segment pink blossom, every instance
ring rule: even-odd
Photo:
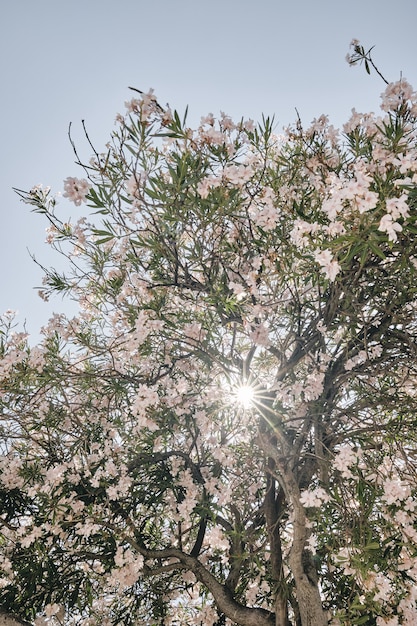
[[[354,369],[357,365],[364,363],[367,359],[367,354],[365,350],[360,350],[358,354],[351,358],[346,361],[344,367],[346,371],[350,371]]]
[[[144,560],[140,554],[135,554],[129,549],[124,550],[119,546],[114,557],[115,567],[111,572],[109,579],[110,584],[117,586],[127,587],[130,586],[136,582],[143,568]]]
[[[72,177],[67,177],[64,183],[64,192],[63,196],[69,198],[77,206],[81,205],[81,203],[85,202],[88,193],[91,187],[90,183],[84,179],[79,179]]]
[[[380,221],[378,229],[383,232],[387,232],[389,241],[396,242],[398,239],[397,233],[403,230],[402,226],[397,222],[393,220],[392,214],[385,214]]]
[[[303,220],[298,219],[295,220],[293,228],[290,234],[291,241],[295,244],[297,248],[303,248],[307,246],[310,240],[305,236],[312,233],[317,232],[319,225],[315,223],[312,224]]]
[[[207,332],[202,329],[201,323],[193,322],[191,323],[186,323],[183,329],[185,337],[195,342],[198,340],[202,340],[205,336]]]
[[[214,126],[215,122],[215,119],[212,113],[209,113],[207,116],[201,117],[200,124],[202,126],[207,125]]]
[[[269,335],[269,331],[265,324],[261,323],[252,331],[249,335],[253,342],[257,345],[268,347],[270,344]]]
[[[346,134],[348,134],[355,130],[355,129],[363,123],[363,114],[357,112],[355,108],[351,108],[351,116],[348,122],[343,125],[343,129]]]
[[[132,98],[131,100],[127,101],[124,102],[127,113],[137,113],[140,107],[140,99],[136,98]]]
[[[42,536],[42,529],[39,527],[34,527],[25,535],[21,538],[20,542],[23,547],[27,547],[31,545],[37,539]]]
[[[129,177],[125,183],[126,190],[128,194],[132,197],[136,196],[139,188],[140,182],[140,176],[136,172]]]
[[[131,407],[132,414],[140,414],[144,411],[150,406],[156,405],[159,401],[159,396],[155,389],[150,388],[146,385],[139,385],[136,397]]]
[[[385,617],[387,618],[378,617],[376,622],[377,626],[400,626],[400,622],[396,616],[392,617]]]
[[[248,132],[253,132],[255,125],[254,121],[252,119],[248,119],[243,122],[243,128]]]
[[[342,197],[340,193],[334,193],[322,203],[322,209],[325,214],[332,220],[342,211],[343,207],[343,201]]]
[[[384,493],[382,496],[382,500],[386,502],[388,505],[393,504],[399,504],[406,500],[410,495],[410,490],[409,486],[404,484],[397,479],[386,479],[383,485]]]
[[[63,620],[65,614],[65,610],[64,606],[54,603],[55,604],[50,604],[46,605],[44,610],[45,614],[45,616],[49,618],[55,616],[57,620],[61,623],[61,620]]]
[[[322,271],[332,283],[335,279],[336,275],[340,272],[341,268],[338,262],[333,259],[331,252],[327,249],[323,250],[316,250],[314,257],[315,261],[321,265]]]
[[[143,344],[152,330],[153,326],[152,322],[145,311],[140,311],[138,315],[135,323],[134,330],[128,335],[127,340],[126,348],[133,353],[137,352],[138,347]]]
[[[390,580],[382,573],[378,573],[375,578],[375,588],[377,591],[374,597],[375,601],[381,600],[388,601],[392,593],[392,584]]]
[[[325,233],[326,231],[329,236],[329,237],[333,237],[345,234],[346,230],[344,225],[339,221],[331,221],[328,225],[324,227]]]
[[[257,213],[254,219],[256,225],[262,228],[266,231],[272,230],[277,224],[279,215],[278,211],[275,207],[271,206],[267,207],[265,206]]]
[[[338,470],[341,474],[343,478],[351,478],[354,476],[349,468],[355,465],[360,457],[360,451],[355,450],[349,445],[345,445],[341,446],[335,457],[333,464],[334,468]]]
[[[230,544],[228,538],[224,534],[220,527],[214,527],[207,531],[205,538],[205,544],[212,550],[222,550],[226,551],[230,549]]]
[[[230,281],[228,286],[234,293],[236,295],[238,300],[240,300],[244,298],[246,291],[244,285],[241,284],[236,282]]]
[[[395,111],[403,103],[409,101],[415,97],[414,93],[411,86],[405,78],[402,78],[401,80],[388,85],[381,96],[382,100],[381,109],[385,111]]]
[[[207,198],[211,189],[220,186],[221,182],[219,178],[214,176],[210,176],[205,178],[197,184],[197,192],[203,199]]]
[[[325,374],[322,372],[317,372],[317,371],[307,376],[303,390],[304,396],[305,401],[311,401],[317,399],[323,391]]]
[[[360,195],[355,198],[355,203],[358,210],[361,214],[376,207],[379,199],[378,193],[367,190],[361,195]]]
[[[185,520],[189,519],[194,509],[198,503],[198,498],[196,493],[194,489],[188,488],[186,495],[182,502],[177,505],[177,509],[180,519]]]
[[[54,242],[56,238],[59,233],[58,229],[54,226],[50,226],[45,229],[46,235],[45,242],[49,244],[55,243]]]
[[[225,136],[223,132],[216,130],[212,127],[207,128],[209,129],[204,130],[201,134],[202,140],[209,144],[218,145],[223,145],[225,142]]]
[[[228,164],[224,170],[224,177],[230,182],[236,185],[242,185],[249,181],[253,174],[252,169],[244,165]]]
[[[356,571],[351,564],[351,559],[353,555],[354,557],[353,550],[349,547],[345,547],[340,549],[338,553],[335,555],[338,566],[342,567],[343,571],[345,575],[355,575]]]
[[[321,487],[316,488],[311,490],[305,490],[301,492],[300,501],[303,506],[307,508],[314,507],[320,507],[324,503],[329,502],[330,498],[329,494]]]
[[[222,111],[221,112],[221,117],[220,121],[221,125],[224,130],[233,130],[237,127],[236,126],[230,116],[229,116]]]
[[[392,219],[397,220],[399,217],[406,218],[409,216],[409,208],[407,202],[407,194],[403,194],[399,197],[391,198],[386,201],[386,208],[387,212],[392,216]]]
[[[410,152],[398,156],[391,162],[398,167],[401,174],[405,174],[410,171],[417,172],[417,163],[415,151],[410,151]]]
[[[22,488],[24,484],[24,479],[20,476],[19,471],[23,468],[23,464],[21,460],[17,458],[13,458],[9,455],[0,457],[0,483],[5,487],[9,489]]]

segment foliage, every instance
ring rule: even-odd
[[[71,319],[56,314],[49,322],[37,347],[15,327],[11,312],[4,315],[1,341],[0,606],[36,623],[95,625],[295,625],[414,624],[417,612],[416,441],[416,343],[417,201],[416,95],[405,80],[388,85],[382,99],[382,117],[354,112],[340,135],[323,115],[306,130],[300,122],[276,136],[272,120],[233,122],[227,115],[205,117],[194,132],[177,112],[161,108],[152,92],[131,99],[104,152],[84,165],[85,179],[67,178],[64,196],[78,205],[85,201],[92,214],[74,223],[61,221],[51,190],[37,186],[21,197],[49,221],[47,242],[69,260],[66,274],[46,269],[42,297],[63,291],[79,304],[79,314]],[[371,58],[356,42],[354,61]]]

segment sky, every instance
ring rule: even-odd
[[[378,111],[380,95],[385,86],[377,75],[368,76],[362,67],[350,68],[345,59],[352,38],[357,38],[367,48],[374,46],[373,57],[386,78],[393,81],[405,76],[417,89],[416,0],[260,0],[17,0],[0,2],[1,159],[0,178],[0,314],[9,309],[18,311],[18,318],[34,338],[53,312],[73,312],[72,304],[58,297],[45,304],[37,295],[43,272],[32,260],[31,253],[44,266],[65,267],[63,260],[53,254],[45,242],[45,220],[20,201],[12,187],[27,190],[39,183],[51,186],[53,193],[61,192],[66,176],[82,176],[67,135],[70,122],[80,156],[87,162],[92,153],[83,137],[81,120],[85,120],[90,138],[100,153],[113,130],[116,113],[124,111],[124,102],[132,97],[129,85],[145,91],[152,87],[162,105],[167,103],[181,113],[189,106],[189,124],[196,127],[202,115],[223,111],[235,119],[251,118],[258,122],[263,114],[275,116],[276,132],[295,121],[298,112],[305,126],[322,114],[327,114],[337,128],[347,120],[353,106],[360,112]],[[61,219],[76,218],[87,212],[84,206],[80,210],[61,198],[57,212]]]

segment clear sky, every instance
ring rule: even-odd
[[[402,73],[417,89],[417,0],[222,0],[3,0],[0,4],[1,153],[0,184],[0,240],[1,270],[0,313],[13,308],[34,335],[53,311],[68,311],[68,304],[58,298],[46,305],[36,294],[43,274],[29,256],[28,249],[45,265],[61,266],[44,241],[46,224],[41,216],[32,214],[13,192],[12,187],[27,189],[38,183],[51,186],[54,192],[61,192],[66,176],[83,176],[74,163],[74,156],[67,135],[69,121],[73,124],[74,136],[82,156],[88,161],[91,152],[82,139],[81,120],[85,120],[91,139],[100,152],[112,131],[116,113],[124,111],[124,101],[130,98],[129,85],[145,90],[153,86],[159,101],[183,112],[188,103],[191,123],[197,125],[202,115],[224,111],[234,118],[249,117],[259,121],[262,113],[275,116],[278,131],[295,120],[297,109],[305,125],[324,112],[335,126],[344,124],[353,106],[360,111],[377,111],[384,84],[376,75],[368,78],[363,68],[350,68],[344,60],[352,37],[358,38],[365,47],[375,46],[374,60],[389,80],[397,80]],[[79,216],[79,211],[62,198],[58,214],[63,218]]]

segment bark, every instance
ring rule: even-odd
[[[306,542],[308,534],[304,509],[299,500],[299,489],[294,479],[293,485],[288,485],[293,494],[294,522],[294,536],[289,558],[289,563],[295,582],[297,600],[300,613],[301,621],[302,626],[327,626],[328,622],[322,604],[318,586],[318,576],[314,565],[312,559],[311,553],[305,549]]]
[[[305,548],[308,536],[307,521],[304,509],[300,501],[300,488],[293,472],[289,466],[288,444],[284,439],[281,446],[287,453],[286,457],[282,457],[278,450],[269,437],[260,433],[260,444],[264,451],[275,461],[276,467],[275,473],[283,491],[286,499],[293,506],[294,522],[293,541],[289,558],[289,564],[294,580],[296,592],[296,597],[300,614],[302,626],[327,626],[328,621],[323,610],[318,585],[318,576],[311,558],[311,554]],[[276,626],[281,626],[280,622],[276,622]]]
[[[267,474],[267,490],[265,500],[265,518],[269,538],[271,553],[270,564],[272,576],[276,582],[275,615],[275,626],[289,626],[288,609],[288,594],[285,586],[282,557],[282,551],[280,531],[280,519],[283,503],[285,499],[282,489],[277,492],[275,479],[273,478],[272,473],[275,469],[275,463],[271,457],[268,461],[268,467],[271,473]]]
[[[324,612],[322,606],[317,583],[309,578],[303,565],[303,557],[296,551],[292,551],[289,560],[291,570],[293,574],[296,588],[297,599],[301,620],[302,626],[327,626],[328,621]]]
[[[198,559],[184,553],[180,550],[173,548],[162,550],[148,550],[144,548],[138,548],[145,558],[162,559],[177,558],[180,564],[185,565],[187,569],[193,572],[197,579],[210,591],[219,610],[229,619],[239,626],[276,626],[275,616],[272,612],[259,608],[250,608],[242,605],[234,599],[232,592],[228,589],[226,585],[221,584],[202,564]]]
[[[275,626],[290,626],[288,615],[288,601],[286,597],[283,593],[278,592],[276,596],[275,607]]]

